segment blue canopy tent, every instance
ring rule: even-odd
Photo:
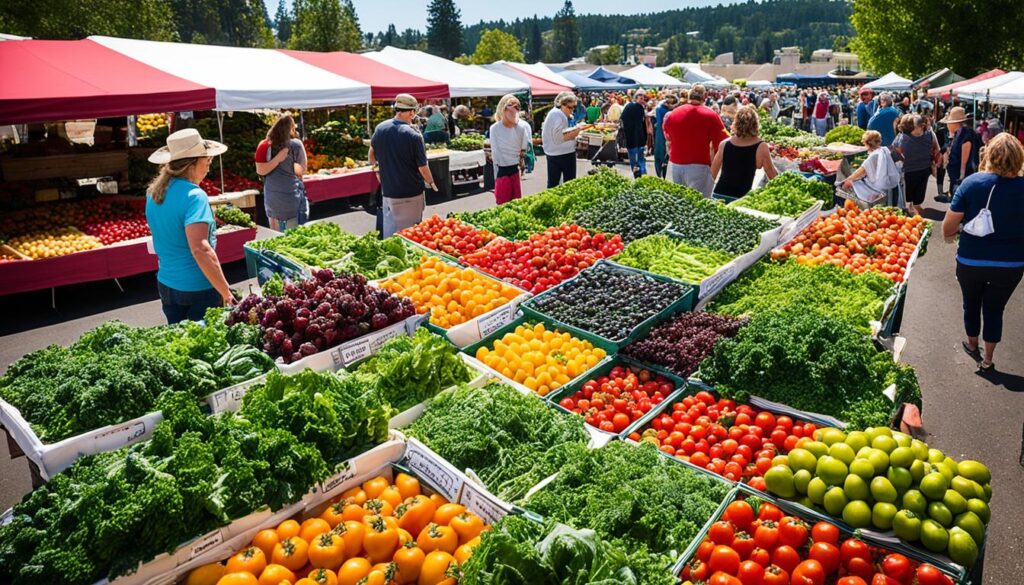
[[[614,89],[630,89],[638,87],[637,82],[633,79],[621,76],[600,66],[586,76],[601,82],[618,86]]]
[[[615,84],[611,84],[602,82],[583,75],[578,72],[569,70],[556,70],[557,73],[573,83],[578,90],[587,91],[613,91],[627,89],[633,86],[622,86]]]
[[[837,85],[843,83],[861,83],[875,79],[868,77],[855,79],[825,75],[805,75],[794,73],[789,73],[776,76],[776,83],[780,84],[793,85],[797,87],[807,87],[830,86]]]

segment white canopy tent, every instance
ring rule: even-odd
[[[639,65],[619,73],[623,77],[629,78],[634,80],[640,85],[646,87],[672,87],[681,88],[690,87],[691,84],[680,80],[664,73],[643,65]]]
[[[1003,86],[1024,78],[1024,72],[1016,71],[1012,71],[1007,73],[954,89],[953,92],[959,99],[979,101],[977,100],[984,100],[993,93],[1001,93]]]
[[[747,87],[756,88],[766,88],[772,86],[773,84],[772,82],[764,80],[747,80],[746,83]]]
[[[676,62],[667,66],[654,68],[655,70],[667,74],[666,72],[674,67],[678,67],[684,72],[683,81],[692,84],[701,84],[710,87],[718,88],[731,86],[732,84],[724,79],[703,71],[698,63],[680,63]]]
[[[864,85],[864,87],[877,91],[884,90],[891,90],[895,91],[910,90],[913,84],[913,81],[900,76],[894,72],[889,72],[878,79]]]
[[[407,73],[423,78],[448,84],[451,97],[478,97],[497,96],[509,93],[528,91],[529,84],[479,67],[467,66],[419,51],[402,49],[388,46],[377,52],[365,53],[364,56]]]
[[[508,66],[553,83],[573,88],[575,87],[572,81],[553,71],[546,65],[540,62],[532,64],[517,63],[505,61],[499,61],[496,63],[504,64]]]
[[[1024,107],[1024,77],[1019,77],[994,89],[990,90],[988,99],[991,104],[1017,107]]]
[[[302,108],[315,108],[366,103],[372,101],[370,85],[338,75],[308,64],[275,50],[135,40],[92,35],[91,40],[135,60],[170,74],[216,90],[216,109],[226,111],[289,107]]]

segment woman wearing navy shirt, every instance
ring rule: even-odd
[[[964,349],[980,363],[979,372],[993,371],[993,356],[996,345],[1001,339],[1003,314],[1006,305],[1024,275],[1024,179],[1020,176],[1024,168],[1024,148],[1016,137],[1002,132],[990,141],[985,150],[979,172],[964,179],[955,193],[942,225],[943,236],[948,240],[955,236],[961,224],[969,223],[986,207],[990,210],[994,232],[981,238],[961,231],[958,248],[956,275],[962,290],[965,328],[968,339],[963,342]],[[981,355],[978,339],[981,329],[984,320],[984,356]]]

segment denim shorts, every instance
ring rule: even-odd
[[[181,291],[168,287],[158,281],[158,290],[162,305],[162,309],[169,324],[173,324],[186,320],[199,321],[203,319],[207,309],[221,306],[223,301],[219,293],[213,287],[200,291]]]

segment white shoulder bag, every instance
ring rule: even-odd
[[[992,186],[985,208],[979,211],[978,215],[964,225],[963,231],[971,235],[978,237],[984,237],[993,233],[994,229],[993,221],[989,206],[993,192],[994,192],[996,185]]]

